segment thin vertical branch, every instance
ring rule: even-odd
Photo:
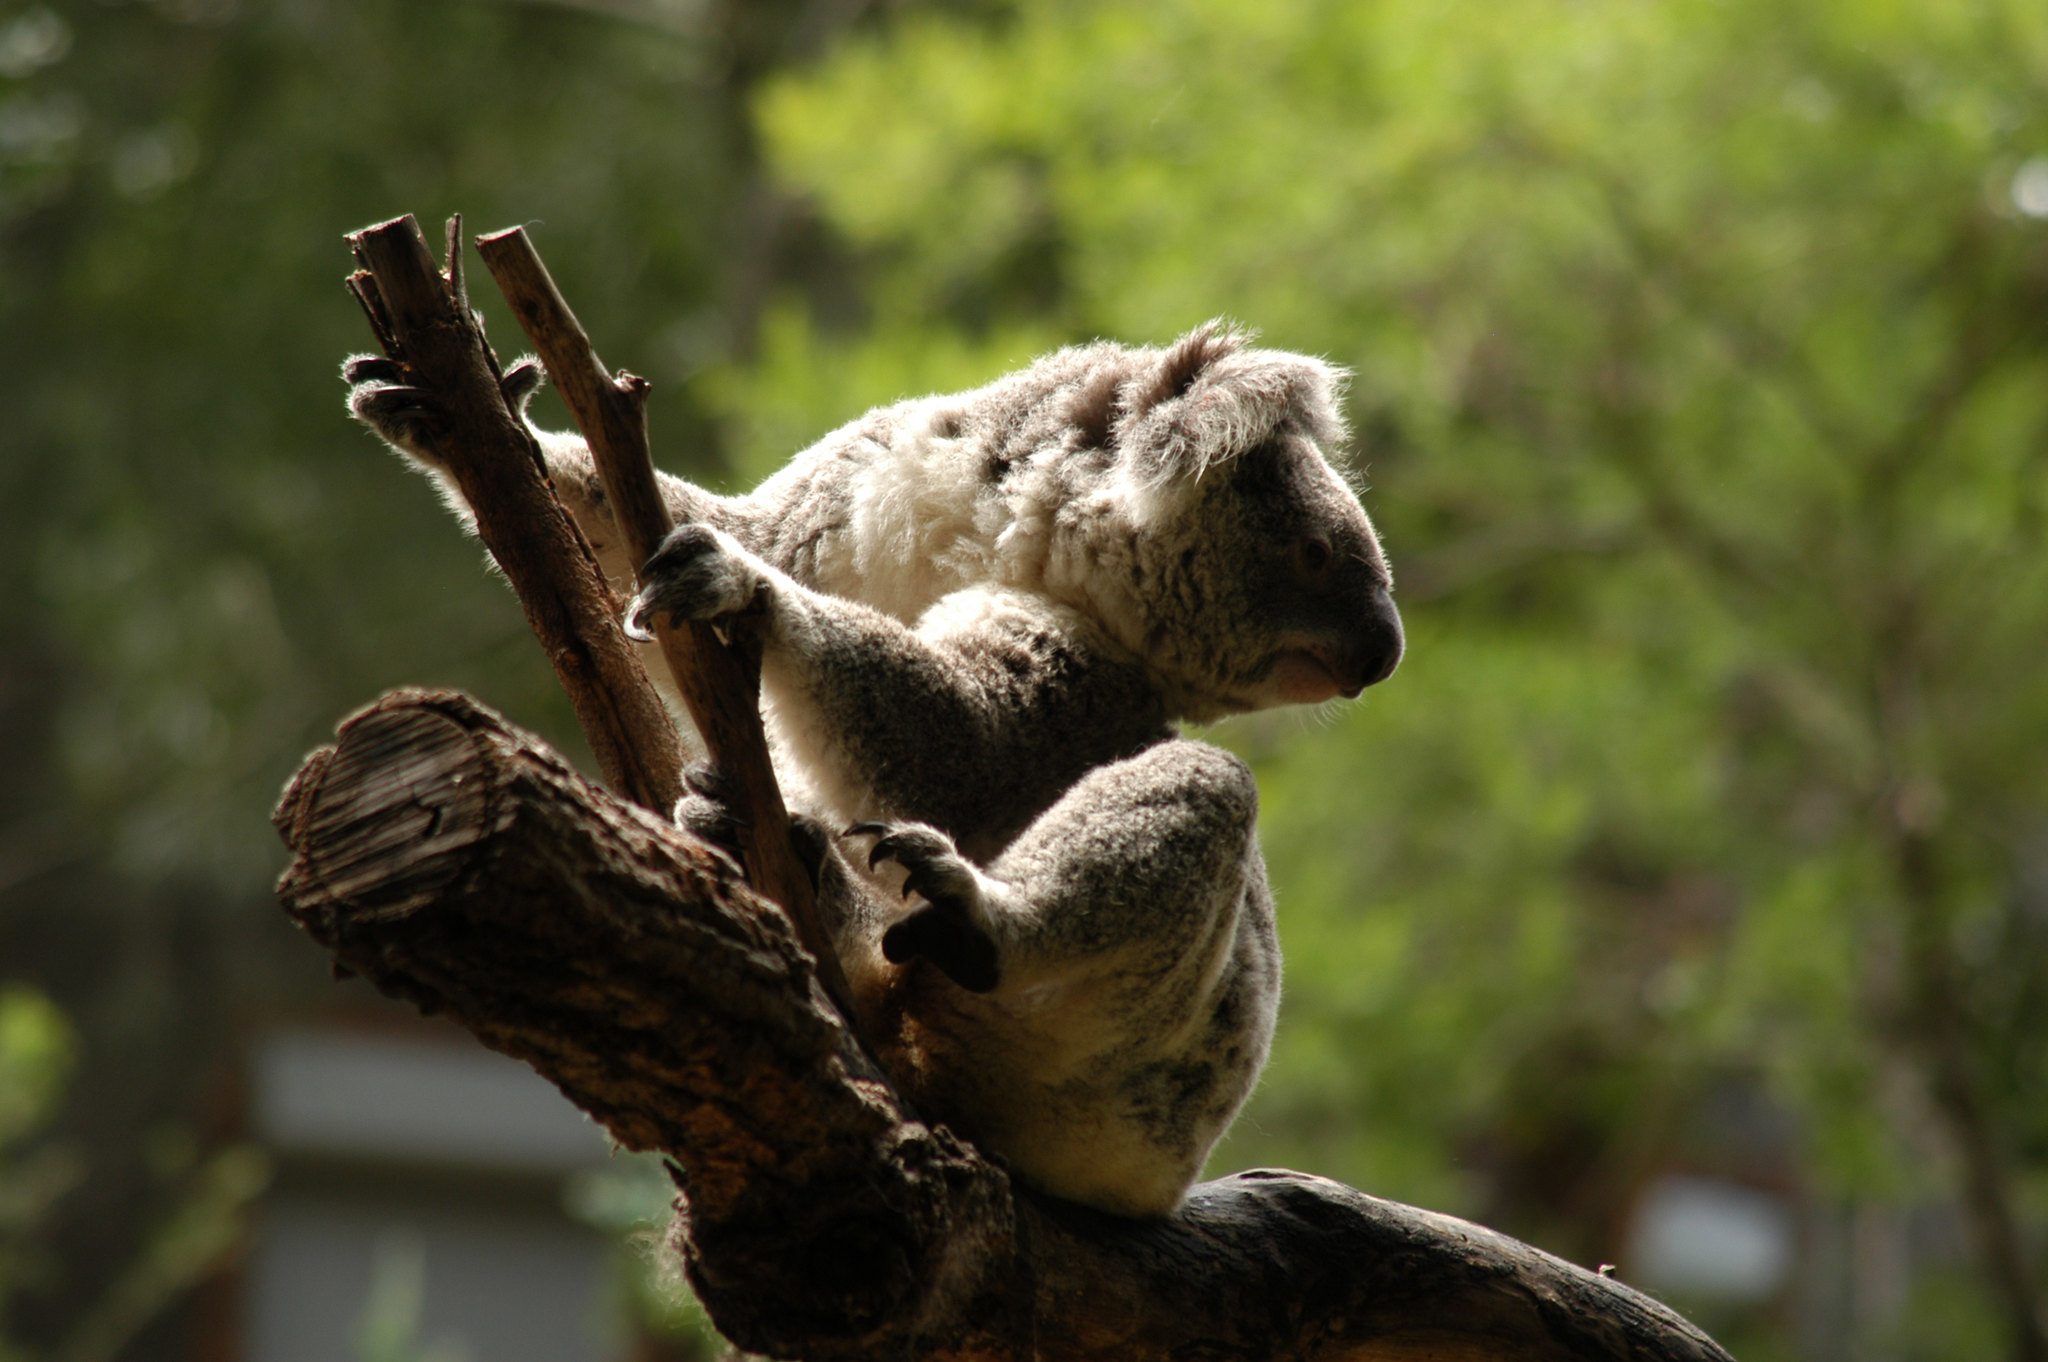
[[[533,438],[503,400],[496,363],[463,296],[458,254],[446,275],[437,267],[416,222],[410,215],[352,233],[348,239],[362,268],[348,280],[387,356],[404,364],[416,385],[434,394],[448,420],[441,455],[475,516],[478,533],[509,581],[570,698],[606,782],[624,797],[667,816],[682,792],[680,745],[674,726],[616,620],[618,608],[589,548],[548,487]]]
[[[775,779],[758,706],[758,660],[742,655],[705,622],[657,623],[658,644],[738,815],[735,828],[751,884],[790,913],[800,938],[817,959],[821,980],[842,1010],[850,1008],[851,995],[836,954],[818,916],[811,878],[792,845],[788,814]],[[614,377],[604,365],[522,229],[515,228],[479,237],[478,250],[541,357],[585,437],[637,573],[674,526],[659,490],[649,451],[646,418],[647,382],[624,371]]]

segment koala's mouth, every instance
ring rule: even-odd
[[[1363,677],[1343,678],[1334,662],[1319,650],[1308,648],[1283,650],[1276,658],[1270,676],[1271,683],[1286,704],[1316,704],[1339,697],[1356,698],[1366,685]]]
[[[1403,630],[1388,593],[1382,588],[1375,593],[1374,609],[1360,627],[1337,634],[1298,632],[1274,656],[1268,680],[1269,694],[1277,693],[1279,704],[1315,704],[1341,697],[1354,700],[1365,689],[1388,678],[1397,667],[1404,651]]]

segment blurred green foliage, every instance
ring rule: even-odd
[[[452,1340],[422,1338],[426,1277],[425,1249],[417,1237],[389,1233],[375,1245],[366,1300],[352,1341],[354,1356],[361,1362],[468,1362],[465,1348]]]
[[[258,819],[291,748],[316,741],[340,710],[397,681],[496,681],[496,701],[528,714],[564,715],[474,546],[446,534],[441,510],[341,414],[337,359],[371,337],[338,283],[350,266],[341,232],[407,210],[431,226],[459,208],[482,226],[533,221],[570,290],[659,381],[692,363],[694,334],[675,300],[711,300],[728,259],[733,119],[718,119],[720,80],[688,37],[551,10],[471,4],[335,3],[109,5],[84,0],[12,19],[50,16],[68,36],[62,55],[12,81],[5,108],[44,140],[17,146],[0,182],[0,305],[9,319],[0,352],[10,426],[5,491],[9,606],[81,682],[54,716],[56,758],[72,790],[106,813],[118,863],[146,877],[196,873],[225,884],[260,884],[276,860]],[[688,403],[666,401],[660,419],[671,438],[703,420]]]
[[[32,1142],[61,1096],[74,1059],[75,1037],[63,1014],[42,994],[18,985],[0,986],[0,1308],[50,1270],[37,1234],[52,1204],[72,1189],[85,1173],[77,1151],[55,1142]],[[0,1325],[0,1357],[10,1362],[28,1355]]]
[[[172,1204],[137,1131],[200,1128],[234,1038],[311,996],[314,958],[274,922],[263,891],[279,859],[262,814],[287,771],[345,710],[393,683],[459,684],[574,748],[566,707],[504,592],[398,462],[348,427],[335,362],[369,336],[341,287],[341,232],[402,210],[479,229],[526,221],[609,360],[649,374],[662,461],[719,481],[773,468],[794,449],[879,400],[972,385],[1054,345],[1095,335],[1159,342],[1214,314],[1353,367],[1354,466],[1393,555],[1413,648],[1400,673],[1363,703],[1323,714],[1258,716],[1213,734],[1256,762],[1281,906],[1287,1002],[1273,1065],[1218,1167],[1290,1162],[1374,1192],[1473,1215],[1584,1262],[1622,1261],[1635,1196],[1673,1168],[1768,1182],[1811,1208],[1930,1210],[1960,1244],[1898,1307],[1882,1299],[1796,1320],[1784,1307],[1693,1306],[1744,1356],[1947,1358],[2006,1348],[2030,1290],[2048,1228],[2048,9],[2000,0],[1039,0],[860,7],[499,0],[110,0],[0,6],[0,958],[58,998],[79,1033],[72,1103],[48,1119],[90,1140],[96,1175],[59,1204],[52,1277],[23,1318],[49,1346]],[[2032,1240],[2032,1282],[1982,1245]]]
[[[199,1161],[197,1151],[174,1130],[155,1131],[156,1171],[169,1190],[172,1213],[152,1227],[132,1260],[108,1265],[113,1274],[105,1291],[75,1317],[55,1344],[38,1344],[13,1332],[17,1299],[47,1285],[60,1266],[46,1235],[54,1210],[92,1171],[87,1153],[78,1141],[51,1136],[46,1131],[77,1063],[78,1037],[66,1017],[44,994],[22,985],[0,985],[0,1308],[0,1358],[7,1362],[112,1362],[138,1332],[219,1265],[239,1241],[243,1212],[268,1181],[268,1160],[252,1147],[228,1146]]]

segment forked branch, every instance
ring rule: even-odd
[[[655,635],[677,688],[722,778],[722,790],[738,815],[733,825],[751,885],[787,911],[817,962],[828,992],[849,1016],[850,990],[818,916],[811,878],[794,851],[787,812],[773,772],[758,704],[758,656],[745,656],[705,621],[656,622]],[[614,516],[635,566],[647,563],[674,524],[655,477],[647,433],[647,382],[633,374],[608,372],[523,230],[517,227],[478,238],[480,254],[537,350],[587,441]],[[748,639],[743,621],[734,642]]]
[[[618,608],[587,544],[553,495],[534,439],[503,399],[498,366],[462,291],[459,253],[451,253],[448,275],[437,267],[415,221],[409,216],[358,231],[347,238],[362,268],[347,280],[388,357],[405,365],[414,385],[434,393],[448,419],[440,450],[476,520],[478,534],[509,581],[567,693],[608,785],[644,807],[667,812],[682,794],[680,747],[676,730],[616,620]]]

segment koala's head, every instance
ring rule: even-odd
[[[1173,711],[1191,719],[1354,695],[1391,675],[1402,654],[1403,636],[1386,560],[1363,506],[1323,453],[1345,440],[1336,405],[1345,374],[1316,358],[1249,348],[1247,335],[1212,322],[1163,351],[1127,352],[1103,426],[1109,468],[1064,507],[1048,585],[1057,579],[1154,672]]]

